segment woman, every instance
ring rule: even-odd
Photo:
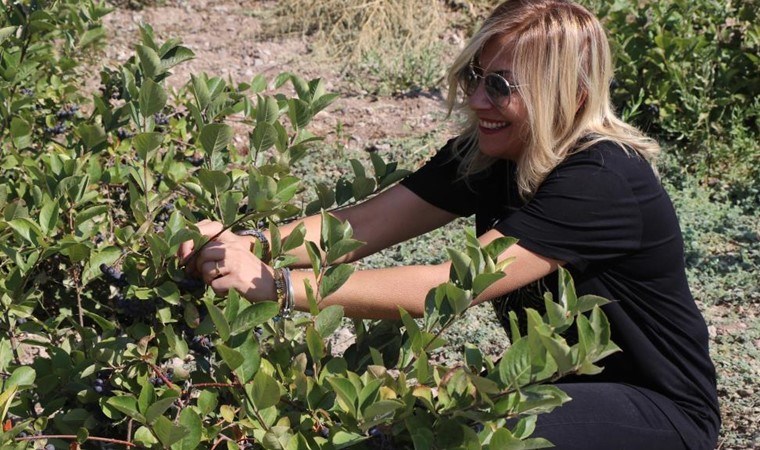
[[[423,167],[396,186],[366,202],[335,212],[336,216],[351,223],[356,238],[367,243],[345,259],[352,261],[441,226],[458,217],[475,214],[478,238],[484,244],[504,235],[517,237],[520,242],[504,251],[500,258],[515,258],[502,278],[474,301],[492,301],[503,324],[508,311],[541,305],[543,292],[556,286],[556,271],[561,265],[572,273],[579,294],[596,294],[615,301],[603,307],[611,323],[612,338],[623,350],[603,360],[604,371],[599,375],[563,379],[559,385],[574,400],[551,413],[540,415],[534,436],[547,438],[560,448],[609,449],[615,448],[710,449],[715,447],[720,421],[715,388],[715,372],[707,350],[707,330],[686,284],[682,239],[672,205],[652,166],[659,145],[613,115],[609,95],[612,67],[608,42],[598,19],[575,3],[558,0],[512,0],[498,6],[453,65],[449,75],[449,105],[469,111],[469,126]],[[312,271],[294,271],[288,281],[250,253],[251,237],[225,232],[201,251],[190,267],[221,295],[234,288],[253,301],[285,297],[285,306],[307,311],[304,280],[314,283]],[[427,291],[448,279],[449,263],[432,266],[412,266],[360,271],[321,305],[342,304],[348,316],[367,318],[398,318],[398,306],[421,317]],[[319,240],[320,217],[304,218],[308,240]],[[216,235],[222,225],[205,221],[197,225],[204,235]],[[179,257],[186,258],[192,252],[192,242],[183,243]],[[299,263],[303,268],[309,264],[306,252],[300,248]],[[292,297],[283,291],[284,280],[294,289]],[[279,230],[285,237],[296,223]]]

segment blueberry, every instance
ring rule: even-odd
[[[123,140],[133,137],[134,134],[122,128],[119,128],[116,132],[118,139]]]
[[[154,117],[155,124],[158,126],[163,126],[168,124],[169,122],[169,117],[164,114],[159,112],[159,113],[154,114],[153,119]]]
[[[46,450],[55,450],[55,446],[52,444],[48,444],[43,448]]]

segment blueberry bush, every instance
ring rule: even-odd
[[[450,280],[427,294],[424,319],[416,321],[400,310],[401,321],[354,321],[357,341],[341,355],[333,355],[328,339],[343,321],[343,308],[319,304],[349,278],[355,268],[335,261],[362,243],[353,239],[351,227],[330,214],[331,209],[363,200],[401,179],[407,172],[373,154],[368,163],[351,160],[352,175],[307,187],[292,171],[320,139],[307,130],[311,119],[334,100],[321,79],[305,80],[288,72],[235,85],[217,77],[197,73],[183,88],[171,93],[165,86],[173,68],[195,56],[175,38],[159,43],[150,26],[143,24],[134,55],[123,64],[100,70],[100,88],[91,93],[81,87],[82,63],[105,38],[100,21],[110,10],[91,0],[3,2],[0,59],[0,213],[0,416],[2,449],[55,448],[245,449],[438,448],[529,449],[548,446],[546,440],[530,438],[537,416],[570,400],[549,382],[569,373],[590,374],[602,370],[594,363],[617,349],[600,306],[607,301],[593,296],[576,297],[570,276],[561,272],[558,299],[546,298],[547,314],[528,311],[528,332],[521,336],[513,316],[512,345],[496,363],[469,345],[459,366],[433,364],[430,354],[445,345],[444,332],[464,316],[473,298],[502,276],[504,264],[495,259],[513,240],[504,238],[482,248],[471,234],[447,253],[452,261]],[[181,242],[193,239],[198,247],[206,243],[193,224],[206,217],[220,221],[228,228],[270,227],[274,266],[285,267],[294,262],[288,252],[305,244],[318,284],[308,287],[310,313],[282,319],[275,301],[252,303],[234,292],[220,299],[200,281],[188,277],[175,255]],[[281,240],[276,226],[307,214],[322,214],[321,241],[305,243],[303,226]],[[561,335],[574,326],[579,341],[571,346]],[[248,138],[244,146],[234,145],[235,134]]]

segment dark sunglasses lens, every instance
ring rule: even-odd
[[[511,85],[502,77],[495,74],[488,74],[485,78],[485,89],[487,94],[493,101],[498,102],[510,96],[511,92]]]

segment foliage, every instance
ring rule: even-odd
[[[729,2],[671,0],[655,2],[605,1],[589,0],[585,2],[601,17],[609,33],[616,55],[616,75],[612,97],[624,117],[664,142],[669,143],[668,150],[674,152],[673,169],[681,168],[716,187],[730,202],[746,198],[757,204],[760,199],[757,181],[760,177],[756,162],[760,156],[760,102],[760,27],[756,19],[758,0],[744,0]]]
[[[305,244],[318,282],[308,288],[312,315],[286,320],[279,317],[276,302],[250,303],[235,292],[219,299],[198,280],[189,279],[175,256],[180,243],[193,238],[198,248],[207,242],[192,225],[201,218],[219,219],[228,228],[280,223],[301,216],[302,182],[291,169],[320,139],[306,130],[312,118],[336,97],[325,91],[323,82],[283,73],[270,82],[260,75],[238,86],[204,74],[193,76],[187,86],[170,96],[164,86],[173,68],[195,55],[175,39],[158,43],[150,26],[142,26],[135,55],[120,66],[101,70],[101,89],[88,99],[79,89],[79,56],[103,35],[98,21],[108,10],[89,1],[58,1],[9,4],[2,28],[2,146],[0,181],[0,334],[0,420],[3,424],[0,445],[3,449],[136,447],[169,449],[220,448],[312,449],[369,448],[538,448],[547,442],[530,438],[537,416],[569,400],[565,394],[546,383],[568,373],[597,373],[595,362],[616,349],[600,307],[606,300],[590,296],[576,297],[571,278],[562,272],[558,302],[547,296],[547,316],[530,311],[527,335],[512,331],[513,345],[496,364],[473,347],[465,349],[465,365],[456,368],[431,364],[431,353],[445,344],[443,333],[462,317],[473,298],[504,274],[495,257],[513,242],[502,238],[482,249],[470,234],[461,249],[448,251],[453,262],[449,281],[429,292],[421,324],[400,310],[401,322],[355,322],[357,341],[342,357],[333,356],[325,340],[341,324],[342,308],[318,305],[349,278],[354,267],[334,262],[362,243],[353,239],[350,225],[336,220],[327,210],[369,197],[407,173],[372,154],[370,174],[359,160],[351,160],[352,176],[341,177],[334,187],[321,182],[305,211],[322,213],[321,242],[304,242],[303,226],[282,240],[271,225],[274,264],[281,267],[293,263],[288,251]],[[580,341],[570,347],[560,334],[575,326]],[[233,135],[243,129],[249,139],[244,149],[233,146]]]
[[[708,190],[699,186],[692,180],[690,184],[677,189],[667,186],[672,198],[682,224],[685,246],[686,267],[692,289],[696,298],[707,305],[723,303],[747,304],[760,301],[756,288],[760,282],[760,231],[756,215],[746,214],[739,207],[728,205],[712,200]]]

